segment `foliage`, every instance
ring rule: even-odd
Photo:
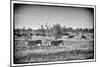
[[[61,38],[62,31],[61,28],[60,24],[56,24],[52,26],[54,27],[51,28],[52,35],[55,36],[56,41],[57,39],[60,38]]]
[[[65,35],[69,33],[67,32],[79,33],[77,32],[86,33],[93,33],[94,31],[94,29],[92,28],[83,28],[85,29],[81,28],[78,28],[74,29],[71,27],[61,26],[60,24],[56,24],[52,26],[54,27],[49,27],[47,23],[45,26],[41,25],[41,28],[35,30],[30,28],[28,29],[27,30],[24,26],[21,30],[20,28],[14,29],[14,35],[19,36],[30,36],[30,34],[33,34],[32,31],[39,31],[37,32],[41,35],[50,36],[48,35],[53,36],[54,36],[56,40],[59,38],[61,38],[62,35]]]

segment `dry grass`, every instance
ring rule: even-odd
[[[87,39],[89,40],[81,39],[82,40],[78,39],[67,39],[64,43],[64,45],[60,46],[42,46],[29,48],[24,46],[23,47],[21,46],[17,46],[15,50],[14,57],[14,63],[29,63],[44,62],[56,61],[60,61],[64,60],[62,61],[73,60],[77,60],[88,59],[92,59],[94,58],[93,39]],[[24,44],[23,42],[21,45]]]

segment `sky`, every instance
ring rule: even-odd
[[[22,27],[28,28],[37,29],[41,27],[41,25],[45,25],[48,24],[49,26],[53,26],[53,24],[57,24],[57,23],[61,25],[62,26],[76,28],[93,28],[93,23],[94,19],[92,18],[94,18],[93,13],[93,8],[89,8],[75,7],[67,7],[69,6],[64,7],[58,6],[42,5],[26,4],[14,4],[14,20],[15,28],[24,28]]]

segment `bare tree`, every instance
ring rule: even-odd
[[[48,22],[45,26],[47,30],[47,34],[48,36],[50,31],[49,30]]]

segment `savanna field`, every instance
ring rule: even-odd
[[[95,24],[95,6],[86,6],[80,7],[72,5],[69,5],[57,4],[58,3],[52,4],[53,3],[45,5],[38,3],[26,3],[20,2],[22,3],[13,2],[11,6],[12,6],[11,13],[12,11],[11,24],[11,64],[12,66],[23,65],[31,65],[33,62],[34,66],[36,64],[55,63],[59,63],[59,61],[64,62],[65,62],[90,61],[95,60]]]
[[[88,35],[86,39],[82,38],[69,38],[65,36],[64,36],[60,39],[63,39],[64,43],[63,45],[54,46],[54,45],[45,46],[39,45],[41,46],[32,46],[30,47],[25,40],[15,40],[14,43],[14,63],[16,64],[27,63],[31,63],[44,62],[48,62],[59,61],[63,61],[78,60],[93,59],[94,59],[94,42],[93,38],[89,38],[89,37]],[[42,37],[38,36],[33,36],[33,40],[35,38],[44,39],[45,36],[40,36]]]

